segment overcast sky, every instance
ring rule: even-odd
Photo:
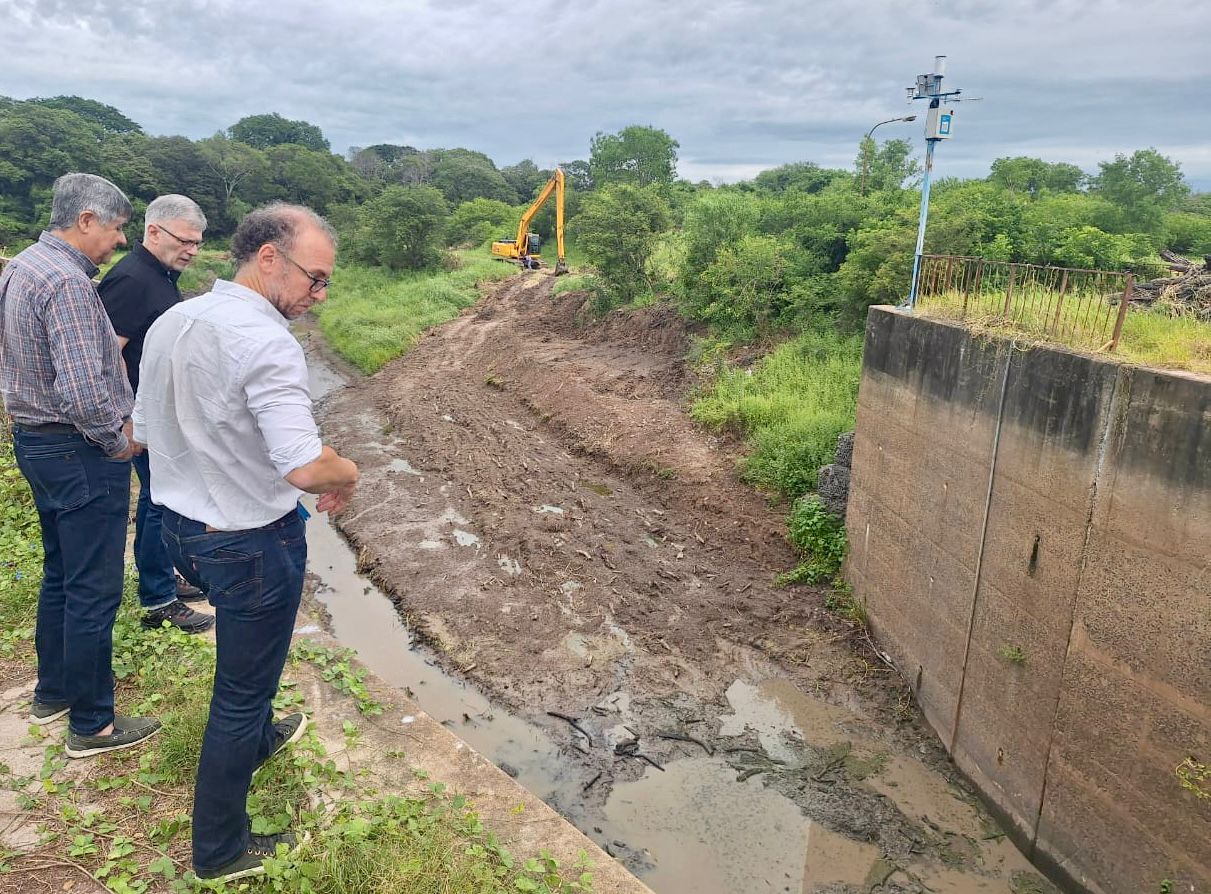
[[[882,119],[924,111],[904,101],[904,88],[940,54],[949,55],[946,85],[983,100],[959,105],[955,139],[938,151],[939,175],[982,176],[996,157],[1026,154],[1096,170],[1097,162],[1152,145],[1178,162],[1193,186],[1211,191],[1211,3],[1036,0],[905,2],[630,0],[383,2],[177,0],[0,0],[0,93],[18,98],[74,93],[115,105],[154,134],[210,135],[248,114],[274,111],[319,125],[338,152],[379,142],[478,149],[503,166],[529,156],[542,166],[587,156],[592,134],[642,123],[664,128],[680,143],[679,174],[694,180],[734,181],[786,162],[808,160],[830,166],[849,166],[863,132]],[[915,124],[885,124],[877,137],[911,137],[923,151],[921,117]]]

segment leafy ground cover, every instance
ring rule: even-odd
[[[749,369],[719,361],[714,382],[694,403],[691,412],[699,422],[719,428],[729,428],[749,438],[753,449],[745,463],[745,476],[758,487],[792,500],[815,488],[819,468],[832,461],[838,435],[853,428],[861,368],[862,337],[840,336],[833,332],[812,330],[784,342]]]

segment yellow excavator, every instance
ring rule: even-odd
[[[536,199],[526,210],[521,218],[515,239],[508,239],[491,243],[491,253],[500,259],[518,264],[526,269],[537,269],[542,266],[540,253],[541,241],[539,235],[529,231],[529,226],[535,216],[553,193],[556,199],[556,226],[557,260],[554,270],[555,276],[568,273],[566,261],[564,237],[565,189],[565,173],[558,166]]]

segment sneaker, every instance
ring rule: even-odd
[[[65,702],[44,703],[34,700],[31,704],[29,721],[36,725],[46,725],[68,714],[70,710],[70,704]]]
[[[179,600],[177,600],[164,607],[146,612],[141,620],[141,625],[147,629],[159,629],[167,622],[187,633],[199,633],[209,629],[214,623],[214,616],[195,611]]]
[[[159,720],[149,717],[127,717],[116,714],[113,721],[114,731],[107,735],[82,735],[69,730],[65,746],[65,754],[71,758],[83,758],[131,747],[140,744],[158,732],[162,728]]]
[[[254,771],[259,770],[271,759],[290,745],[301,739],[307,728],[308,722],[307,716],[299,711],[288,715],[274,724],[275,736],[275,745],[270,754],[259,763]]]
[[[291,831],[269,835],[252,835],[243,853],[224,866],[213,870],[195,870],[197,880],[210,888],[222,883],[264,874],[264,859],[278,855],[279,846],[285,846],[287,854],[292,853],[308,841],[310,837],[305,833],[300,841]]]
[[[199,588],[189,583],[178,574],[175,579],[176,583],[176,596],[179,601],[186,602],[194,602],[206,600],[206,594]]]

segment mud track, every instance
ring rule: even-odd
[[[990,867],[975,811],[965,804],[962,855],[903,805],[863,782],[862,761],[925,764],[941,774],[942,801],[971,800],[934,738],[922,725],[904,686],[854,634],[826,611],[818,588],[774,586],[774,576],[796,564],[785,536],[786,507],[773,504],[736,477],[741,445],[695,426],[685,410],[697,381],[685,363],[693,335],[672,309],[656,307],[587,320],[582,293],[551,296],[552,277],[530,273],[503,282],[464,315],[437,329],[377,375],[331,393],[320,406],[325,438],[362,467],[362,487],[338,525],[359,550],[360,560],[416,631],[435,647],[450,670],[471,680],[513,712],[543,724],[585,768],[583,802],[602,804],[613,787],[641,777],[653,764],[730,750],[742,780],[752,775],[793,800],[816,822],[893,860],[968,865],[980,876]],[[737,681],[774,684],[800,697],[814,741],[789,742],[779,761],[753,731],[721,732],[736,704]],[[307,349],[326,350],[316,337]]]

